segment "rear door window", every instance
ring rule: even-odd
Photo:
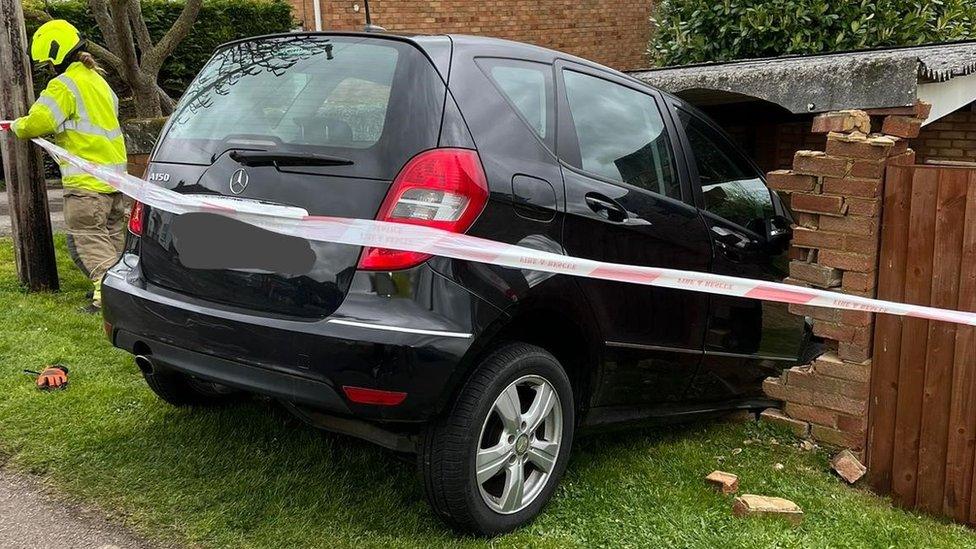
[[[208,165],[227,150],[238,149],[334,154],[354,160],[356,167],[336,167],[332,170],[350,169],[357,175],[370,175],[378,165],[394,164],[397,169],[411,156],[435,145],[446,87],[424,54],[412,44],[388,39],[313,35],[299,35],[268,38],[240,43],[218,51],[182,97],[154,160]],[[396,171],[385,170],[381,177],[392,177]]]
[[[680,201],[680,184],[676,171],[668,134],[657,102],[651,95],[593,76],[570,70],[563,70],[566,96],[579,144],[580,163],[577,167],[607,179],[624,182]]]

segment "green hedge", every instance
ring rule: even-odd
[[[159,77],[160,85],[175,98],[181,95],[191,80],[209,58],[214,49],[224,42],[251,36],[288,31],[295,27],[290,5],[284,0],[204,0],[199,16],[190,33],[166,61]],[[28,37],[46,19],[42,12],[46,11],[51,17],[66,19],[82,30],[86,37],[101,42],[101,36],[86,0],[26,0],[25,7]],[[157,40],[169,29],[178,16],[184,5],[184,1],[160,0],[141,0],[142,10],[151,35]]]
[[[885,46],[914,45],[976,37],[976,0],[660,0],[652,20],[656,27],[648,51],[658,64],[669,65],[737,59],[848,50]]]

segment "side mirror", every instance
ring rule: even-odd
[[[776,253],[780,253],[788,249],[793,235],[792,227],[790,221],[785,217],[781,215],[777,215],[766,219],[766,238],[767,244],[770,250]]]

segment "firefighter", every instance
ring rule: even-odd
[[[17,137],[26,139],[53,134],[55,143],[70,153],[120,173],[125,172],[127,160],[125,145],[118,118],[118,98],[101,74],[102,70],[90,53],[83,50],[84,43],[77,29],[66,20],[53,20],[43,24],[32,36],[31,57],[36,63],[47,64],[57,73],[31,107],[27,115],[14,121],[10,127]],[[127,210],[125,197],[107,184],[65,162],[59,162],[64,190],[64,216],[68,230],[67,241],[69,252],[75,263],[93,282],[92,303],[84,310],[94,313],[101,311],[101,277],[118,259],[122,253]]]

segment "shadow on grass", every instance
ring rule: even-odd
[[[90,440],[84,452],[103,453],[115,466],[138,474],[122,478],[116,489],[142,494],[147,498],[173,499],[173,511],[211,513],[243,528],[305,514],[329,518],[331,523],[391,534],[431,532],[431,528],[442,529],[425,507],[421,486],[412,467],[377,446],[352,438],[318,431],[299,422],[273,403],[251,400],[219,409],[169,410],[148,416],[147,421]]]
[[[111,471],[90,468],[93,462],[117,470],[116,482],[106,489],[108,497],[123,495],[141,505],[162,506],[165,515],[176,516],[191,513],[221,524],[243,536],[270,526],[281,532],[281,522],[294,523],[282,530],[294,532],[296,543],[305,538],[301,527],[322,528],[310,516],[328,520],[330,534],[361,532],[392,538],[405,536],[428,541],[453,537],[453,533],[437,520],[425,502],[422,485],[415,467],[393,453],[358,439],[317,430],[304,424],[273,403],[255,399],[216,409],[175,409],[157,401],[149,402],[134,421],[86,439],[76,455],[94,482],[103,481]],[[619,459],[636,447],[656,446],[694,435],[708,427],[702,423],[587,436],[578,440],[568,475],[574,477],[594,468],[620,472]],[[208,539],[206,532],[189,532],[191,539]],[[209,539],[220,543],[231,540]]]

